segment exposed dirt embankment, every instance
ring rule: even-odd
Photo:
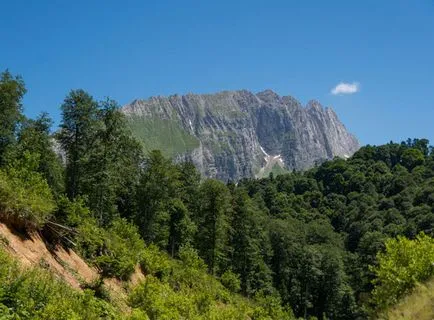
[[[0,223],[0,245],[8,251],[25,267],[39,266],[48,269],[76,289],[80,289],[82,283],[90,283],[98,278],[98,273],[96,269],[90,266],[79,256],[72,250],[62,248],[60,245],[52,249],[48,247],[44,240],[38,232],[23,233],[16,230],[1,222]],[[125,294],[124,284],[116,279],[105,279],[104,283],[109,290],[118,295],[122,292]],[[134,285],[141,281],[144,277],[139,268],[137,267],[128,284]]]

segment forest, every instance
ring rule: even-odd
[[[23,79],[5,70],[0,77],[0,221],[20,230],[37,230],[50,243],[76,251],[98,270],[101,278],[129,279],[138,264],[146,279],[128,293],[129,312],[121,311],[104,290],[101,281],[87,286],[80,291],[69,288],[48,272],[37,269],[20,271],[15,260],[0,247],[0,319],[329,319],[367,319],[393,305],[419,283],[434,277],[434,150],[426,139],[412,139],[399,143],[363,147],[347,160],[337,158],[304,172],[295,172],[266,178],[224,182],[202,177],[191,163],[175,163],[156,150],[145,154],[139,142],[134,139],[117,102],[109,99],[97,101],[84,90],[71,90],[62,103],[60,125],[55,129],[48,113],[31,120],[23,115],[23,100],[26,90]]]

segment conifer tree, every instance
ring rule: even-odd
[[[22,120],[22,99],[27,90],[21,77],[18,76],[14,77],[8,70],[0,74],[0,166],[5,165],[6,159],[6,154],[8,150],[16,141],[16,134],[19,122]]]
[[[98,118],[98,105],[91,95],[80,89],[71,91],[64,101],[61,107],[62,111],[62,121],[60,126],[61,130],[58,136],[61,146],[66,154],[66,191],[69,198],[74,199],[83,193],[83,181],[87,174],[91,152],[95,147],[98,142],[96,135],[101,124]]]

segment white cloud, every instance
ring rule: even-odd
[[[359,92],[360,88],[359,82],[358,84],[357,82],[349,83],[342,82],[337,85],[331,90],[331,94],[335,95],[352,94]]]

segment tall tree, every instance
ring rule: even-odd
[[[0,74],[0,149],[0,166],[5,164],[6,158],[6,153],[8,149],[16,140],[16,132],[19,122],[22,117],[22,99],[26,91],[24,83],[20,76],[13,77],[9,71],[6,71]]]
[[[26,151],[27,151],[33,154],[38,154],[39,158],[37,170],[47,181],[54,193],[58,195],[64,191],[64,170],[60,158],[56,153],[54,149],[54,140],[50,134],[50,129],[52,125],[52,121],[47,113],[42,113],[36,120],[26,119],[23,123],[18,135],[17,145],[11,156],[15,158],[22,158]]]
[[[264,228],[267,218],[259,209],[244,189],[240,188],[235,189],[233,205],[234,209],[233,218],[233,235],[231,241],[233,252],[231,264],[234,272],[240,274],[241,288],[244,294],[248,295],[252,295],[260,291],[268,293],[272,292],[272,278],[271,271],[267,263],[271,256],[271,248],[269,244],[267,228]]]
[[[114,101],[109,99],[101,103],[98,115],[101,125],[98,126],[95,135],[95,142],[93,147],[89,154],[89,159],[86,165],[86,175],[83,179],[83,193],[88,196],[89,207],[90,207],[101,224],[105,224],[112,219],[118,210],[118,203],[121,199],[125,195],[129,185],[136,185],[136,181],[139,174],[139,167],[141,159],[141,148],[138,142],[133,139],[127,127],[125,116],[119,111],[119,105]]]
[[[179,188],[180,192],[179,196],[183,202],[192,213],[197,212],[198,208],[198,204],[199,190],[201,180],[201,176],[199,172],[196,168],[193,163],[189,162],[184,162],[177,165],[179,173],[179,181],[180,183]]]
[[[231,229],[230,224],[232,211],[231,204],[231,196],[228,189],[224,183],[216,180],[208,179],[200,186],[200,203],[198,219],[198,228],[197,245],[200,254],[207,264],[211,274],[215,275],[223,272],[230,257],[230,251],[229,241],[231,233]]]
[[[191,214],[188,209],[184,204],[178,197],[169,202],[168,212],[170,217],[169,224],[169,242],[167,250],[173,258],[179,251],[180,247],[191,244],[193,240],[194,235],[197,229],[196,225],[191,218]]]
[[[143,173],[141,176],[137,192],[137,201],[138,207],[135,216],[136,223],[139,225],[140,231],[145,240],[152,242],[160,246],[160,248],[168,248],[170,229],[169,225],[170,217],[169,207],[173,199],[177,198],[179,183],[179,172],[171,160],[164,158],[160,151],[153,150],[145,159]]]
[[[98,105],[90,94],[80,89],[71,91],[64,101],[61,107],[62,113],[61,132],[57,135],[63,149],[66,153],[67,160],[66,173],[66,191],[69,198],[73,199],[82,193],[83,181],[86,174],[85,169],[89,162],[90,153],[97,143],[96,134],[100,125],[98,117]]]

